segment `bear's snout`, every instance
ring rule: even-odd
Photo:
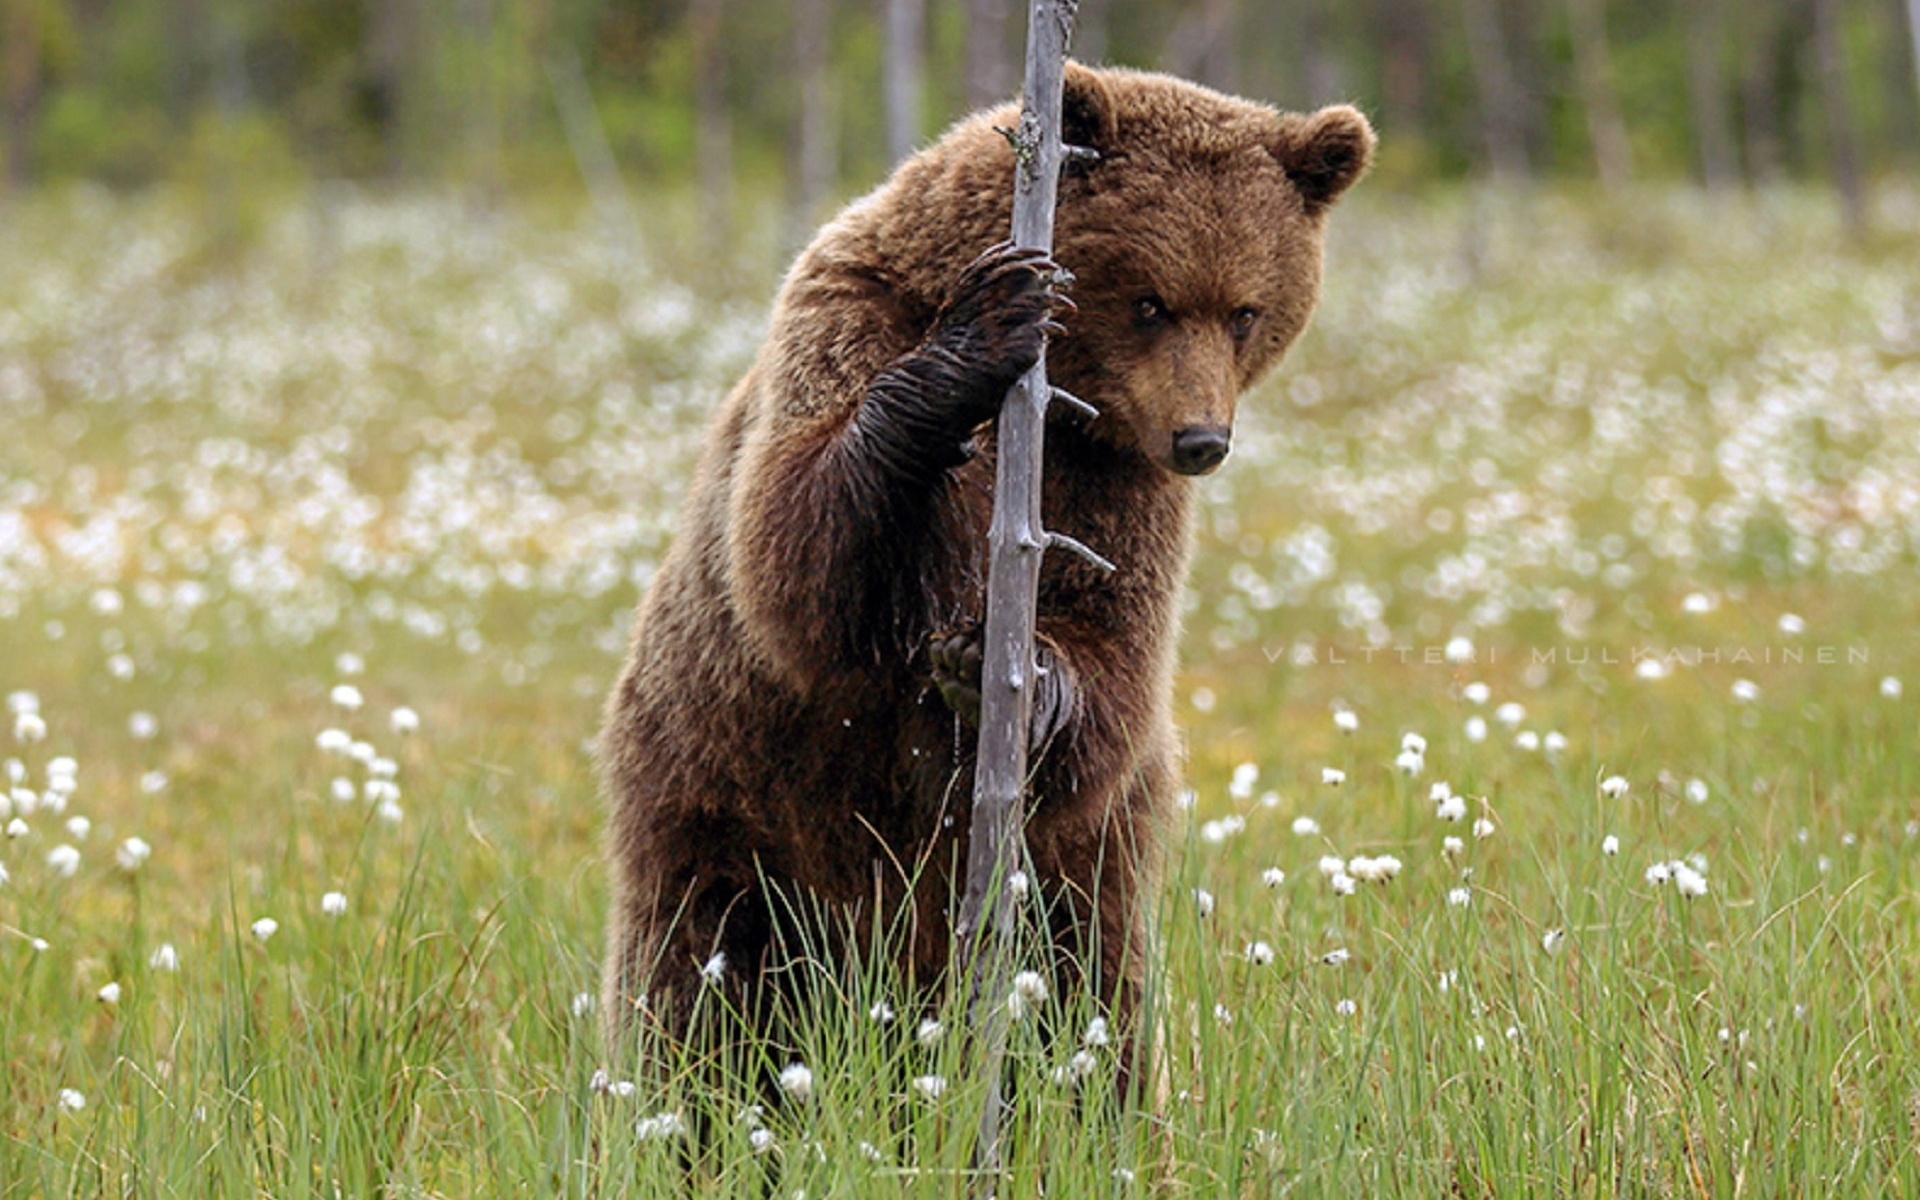
[[[1187,475],[1198,475],[1210,472],[1227,457],[1230,448],[1231,430],[1223,426],[1190,426],[1176,430],[1172,436],[1171,466],[1180,473]]]

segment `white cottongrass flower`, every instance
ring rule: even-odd
[[[1401,739],[1401,750],[1415,755],[1424,756],[1428,748],[1427,740],[1417,732],[1406,732]]]
[[[1210,844],[1220,844],[1245,831],[1245,817],[1235,814],[1221,818],[1207,821],[1201,828],[1201,839]]]
[[[375,808],[375,817],[388,824],[399,824],[404,818],[404,810],[394,799],[388,798],[379,801]]]
[[[366,764],[367,772],[376,779],[390,780],[396,777],[398,773],[398,763],[390,757],[378,757]]]
[[[1265,966],[1271,964],[1275,956],[1273,948],[1267,943],[1263,941],[1255,941],[1248,944],[1244,952],[1244,956],[1249,963],[1256,966]]]
[[[1353,733],[1359,729],[1359,720],[1356,713],[1350,709],[1340,708],[1334,711],[1332,719],[1337,729],[1344,733]]]
[[[868,1014],[870,1020],[878,1024],[891,1024],[896,1018],[896,1013],[892,1006],[885,1000],[878,1000],[870,1008]]]
[[[1665,862],[1657,862],[1648,866],[1643,873],[1644,881],[1651,886],[1660,886],[1669,882],[1672,877],[1672,871],[1670,865]]]
[[[15,739],[24,743],[36,743],[45,739],[47,732],[47,727],[43,718],[36,712],[19,712],[15,717],[14,732]]]
[[[1103,1016],[1094,1016],[1090,1021],[1082,1037],[1082,1043],[1089,1047],[1100,1048],[1110,1045],[1110,1033],[1107,1019]]]
[[[922,1099],[929,1102],[937,1101],[947,1089],[947,1081],[944,1076],[936,1074],[920,1075],[913,1079],[911,1085],[915,1093]]]
[[[710,985],[716,985],[722,981],[729,965],[724,951],[716,951],[701,968],[700,973],[703,983]]]
[[[1262,882],[1265,887],[1270,889],[1279,887],[1285,882],[1286,876],[1285,871],[1277,867],[1268,867],[1262,873]]]
[[[61,1088],[57,1095],[57,1104],[60,1109],[67,1112],[76,1113],[86,1108],[87,1100],[83,1093],[73,1088]]]
[[[1040,1003],[1045,1001],[1049,994],[1048,984],[1041,973],[1027,969],[1016,974],[1012,982],[1013,993],[1032,1003]]]
[[[1664,661],[1656,658],[1647,658],[1638,663],[1635,669],[1635,675],[1643,680],[1656,681],[1668,676],[1670,669]]]
[[[1685,613],[1697,615],[1711,612],[1715,606],[1715,599],[1710,595],[1703,592],[1694,592],[1688,594],[1682,601],[1682,609]]]
[[[1319,962],[1323,965],[1334,967],[1342,966],[1351,959],[1351,952],[1347,948],[1341,947],[1330,951],[1320,957]]]
[[[924,1018],[918,1024],[915,1031],[915,1040],[920,1046],[929,1048],[937,1044],[945,1034],[945,1027],[940,1021],[930,1018]]]
[[[1472,827],[1473,836],[1477,839],[1484,839],[1492,836],[1496,830],[1495,823],[1489,818],[1483,816],[1475,820]]]
[[[1457,858],[1465,852],[1465,843],[1463,839],[1457,836],[1450,835],[1443,838],[1442,845],[1442,854],[1449,859]]]
[[[16,816],[9,820],[5,828],[6,836],[10,839],[17,840],[28,835],[31,828],[23,818]]]
[[[576,1018],[583,1018],[591,1015],[596,1011],[598,1004],[597,997],[591,992],[581,991],[572,997],[570,1003],[570,1012]]]
[[[804,1064],[796,1062],[789,1065],[781,1070],[778,1076],[778,1084],[783,1092],[803,1102],[810,1100],[814,1089],[814,1076],[810,1068]]]
[[[329,753],[346,754],[353,744],[353,739],[346,731],[338,728],[323,729],[315,738],[315,743],[318,749]]]
[[[1480,743],[1485,741],[1489,733],[1488,725],[1485,719],[1478,715],[1473,715],[1465,722],[1463,732],[1469,742]]]
[[[1216,1003],[1213,1008],[1213,1015],[1217,1023],[1223,1026],[1231,1025],[1234,1019],[1234,1013],[1223,1003]]]
[[[1330,878],[1347,870],[1345,859],[1331,855],[1324,855],[1318,861],[1318,870],[1325,877]]]
[[[148,740],[156,736],[158,729],[158,719],[151,713],[140,711],[130,715],[128,722],[128,733],[137,740]]]
[[[1425,768],[1424,754],[1408,749],[1400,752],[1394,760],[1394,765],[1397,770],[1410,777],[1417,777]]]
[[[1322,783],[1328,786],[1338,786],[1344,783],[1346,779],[1346,773],[1342,770],[1332,767],[1323,767],[1321,773]]]
[[[1673,865],[1672,880],[1676,890],[1682,897],[1695,898],[1706,895],[1708,888],[1708,883],[1705,875],[1688,864],[1682,863]]]
[[[1468,811],[1465,798],[1451,793],[1436,798],[1436,819],[1447,822],[1458,822],[1465,819]]]
[[[1617,836],[1610,834],[1602,838],[1601,849],[1603,854],[1607,856],[1614,856],[1618,854],[1620,847],[1620,842]]]
[[[418,714],[412,707],[402,706],[392,710],[389,719],[390,728],[397,734],[407,734],[419,731],[421,721]]]
[[[339,891],[328,891],[320,898],[320,908],[322,913],[330,917],[339,917],[344,915],[348,908],[348,899],[345,894]]]
[[[1901,698],[1903,691],[1902,681],[1897,677],[1889,675],[1882,678],[1878,684],[1879,693],[1884,699],[1895,700]]]
[[[1357,886],[1355,879],[1349,874],[1343,871],[1332,876],[1329,881],[1331,888],[1336,895],[1347,896],[1354,894]]]
[[[359,793],[357,785],[350,779],[346,777],[335,777],[330,784],[330,795],[334,802],[342,804],[349,804],[358,798]]]
[[[1565,937],[1564,929],[1556,928],[1551,928],[1544,933],[1542,939],[1542,949],[1551,956],[1557,953],[1564,941]]]
[[[1524,719],[1526,711],[1523,705],[1513,701],[1509,701],[1500,705],[1495,711],[1495,717],[1501,723],[1509,727],[1517,727]]]
[[[1243,800],[1250,798],[1259,774],[1257,763],[1243,762],[1235,767],[1229,787],[1229,793],[1233,798]]]
[[[164,771],[156,769],[145,772],[140,778],[138,786],[143,794],[152,795],[158,794],[167,788],[169,781],[168,777]]]
[[[358,688],[349,684],[339,684],[332,688],[329,695],[331,702],[338,707],[351,711],[361,708],[365,700]]]
[[[1491,689],[1489,685],[1483,682],[1476,681],[1466,684],[1462,689],[1462,696],[1468,701],[1476,705],[1484,705],[1491,698]]]
[[[1471,901],[1471,892],[1465,886],[1456,886],[1448,891],[1446,898],[1447,904],[1452,907],[1467,907]]]
[[[179,958],[177,950],[171,942],[163,942],[149,955],[148,964],[151,969],[163,972],[176,972],[179,968]]]
[[[110,1006],[118,1005],[123,993],[120,983],[111,981],[99,988],[95,997],[103,1004]]]
[[[1602,795],[1608,798],[1616,799],[1625,796],[1631,788],[1627,779],[1619,775],[1613,775],[1605,778],[1600,782],[1599,789]]]
[[[1016,870],[1007,879],[1007,885],[1010,897],[1017,902],[1026,900],[1031,890],[1031,878],[1025,870]]]
[[[1788,612],[1781,615],[1778,620],[1777,627],[1782,633],[1793,636],[1803,633],[1805,629],[1805,623],[1803,618],[1796,614]]]
[[[1315,818],[1307,816],[1299,816],[1292,821],[1290,828],[1295,835],[1304,837],[1318,835],[1321,831],[1321,827]]]
[[[254,921],[250,927],[252,936],[260,943],[266,943],[276,934],[279,928],[279,923],[272,917],[263,917]]]
[[[76,874],[81,864],[81,852],[74,846],[64,843],[51,849],[46,856],[46,865],[60,878],[70,878]]]
[[[1198,916],[1204,919],[1211,916],[1215,907],[1215,899],[1212,893],[1203,888],[1193,890],[1193,896]]]
[[[1336,1003],[1335,1008],[1336,1014],[1344,1017],[1356,1015],[1357,1011],[1357,1003],[1349,998],[1344,998]]]
[[[1384,883],[1396,876],[1404,866],[1397,857],[1390,855],[1376,856],[1357,856],[1347,863],[1347,872],[1359,882]]]
[[[635,1132],[637,1139],[642,1141],[663,1140],[680,1137],[685,1134],[688,1127],[684,1118],[678,1111],[664,1111],[653,1116],[644,1118],[636,1123]]]
[[[1694,804],[1704,804],[1710,796],[1710,790],[1708,784],[1703,780],[1697,778],[1689,780],[1685,786],[1684,792],[1687,799]]]
[[[1449,663],[1463,663],[1472,662],[1474,655],[1474,645],[1470,639],[1462,635],[1456,635],[1447,642],[1444,648],[1444,656]]]
[[[768,1153],[777,1148],[777,1137],[772,1131],[763,1127],[752,1129],[748,1136],[749,1146],[754,1154],[759,1155]]]
[[[140,870],[151,855],[151,847],[145,840],[137,836],[131,836],[122,841],[115,851],[114,858],[116,866],[124,873],[133,874]]]
[[[1537,751],[1540,747],[1540,736],[1533,730],[1522,730],[1515,736],[1514,743],[1517,748],[1529,752]]]
[[[1760,692],[1759,686],[1751,680],[1739,679],[1732,684],[1730,690],[1732,698],[1737,702],[1744,703],[1750,703],[1758,699]]]
[[[1564,734],[1558,731],[1550,731],[1542,737],[1542,748],[1550,755],[1557,755],[1565,751],[1569,742]]]
[[[362,674],[365,669],[365,662],[364,657],[351,651],[343,651],[336,656],[335,668],[341,675],[352,676]]]

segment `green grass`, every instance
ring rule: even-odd
[[[1243,404],[1234,458],[1206,489],[1178,703],[1194,792],[1156,912],[1166,1096],[1139,1112],[1115,1110],[1113,1047],[1095,1047],[1081,1086],[1058,1083],[1093,1013],[1057,996],[1013,1030],[1009,1195],[1727,1196],[1920,1194],[1920,723],[1915,710],[1920,642],[1920,197],[1889,190],[1874,243],[1848,247],[1819,198],[1784,193],[1728,202],[1649,192],[1627,216],[1561,197],[1362,202],[1340,212],[1323,311],[1281,374]],[[45,724],[0,727],[18,767],[0,859],[0,1195],[679,1195],[687,1140],[636,1132],[663,1111],[712,1128],[697,1172],[703,1194],[960,1195],[980,1096],[955,999],[908,996],[877,962],[819,964],[814,1006],[789,1044],[757,1043],[731,1074],[687,1046],[649,1073],[603,1062],[591,1005],[605,897],[589,739],[637,591],[666,542],[703,413],[750,356],[776,263],[728,265],[758,290],[716,296],[561,221],[477,213],[428,197],[289,212],[250,246],[213,248],[179,211],[80,194],[15,209],[0,240],[0,684]],[[740,1112],[792,1061],[811,1068],[812,1096],[766,1107],[760,1153]],[[1398,876],[1339,896],[1318,860],[1395,856]],[[1647,880],[1650,865],[1703,855],[1705,895]],[[63,812],[45,798],[58,756],[77,764]],[[1431,786],[1469,797],[1461,823],[1436,820]],[[328,727],[367,744],[361,760],[315,744]],[[1408,733],[1427,742],[1417,777],[1394,765]],[[131,836],[153,849],[135,874],[113,861]],[[70,877],[47,860],[63,844],[80,852]]]

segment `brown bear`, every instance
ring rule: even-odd
[[[613,890],[603,1005],[615,1035],[640,1008],[680,1035],[704,985],[751,1013],[783,956],[784,904],[821,905],[851,930],[893,921],[907,977],[928,984],[945,970],[969,814],[995,415],[1007,388],[1046,350],[1051,381],[1096,406],[1098,417],[1050,416],[1045,445],[1044,521],[1112,560],[1112,574],[1062,552],[1045,558],[1037,624],[1045,687],[1036,696],[1027,840],[1035,881],[1050,902],[1055,943],[1105,1000],[1123,1007],[1143,974],[1140,899],[1154,875],[1178,773],[1170,703],[1194,482],[1226,457],[1237,397],[1272,367],[1305,326],[1319,294],[1326,211],[1368,165],[1375,138],[1364,116],[1349,106],[1291,115],[1161,75],[1068,64],[1063,138],[1098,155],[1075,158],[1061,182],[1053,256],[1072,276],[1070,302],[1045,256],[1004,247],[1012,193],[1011,106],[969,117],[826,226],[789,270],[758,357],[715,415],[673,544],[640,606],[628,663],[608,703],[602,741]]]

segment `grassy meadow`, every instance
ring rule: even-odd
[[[1205,491],[1178,700],[1192,788],[1157,917],[1167,1096],[1145,1112],[1115,1111],[1114,1049],[1073,998],[1039,997],[1012,1031],[1008,1196],[1920,1196],[1920,193],[1886,191],[1871,241],[1848,244],[1824,196],[1360,197],[1338,213],[1322,311],[1281,372],[1243,403],[1234,455]],[[761,1104],[759,1078],[710,1093],[682,1052],[651,1073],[601,1059],[593,1008],[605,892],[589,746],[636,598],[668,541],[703,416],[751,355],[780,265],[770,251],[716,271],[678,235],[609,239],[575,217],[336,191],[215,230],[182,205],[75,192],[14,207],[0,226],[0,799],[0,1196],[594,1196],[683,1194],[688,1126],[708,1125],[699,1195],[960,1196],[982,1084],[967,1073],[961,1011],[902,994],[879,967],[830,970],[801,1046],[764,1049],[758,1067],[784,1072],[784,1102]]]

